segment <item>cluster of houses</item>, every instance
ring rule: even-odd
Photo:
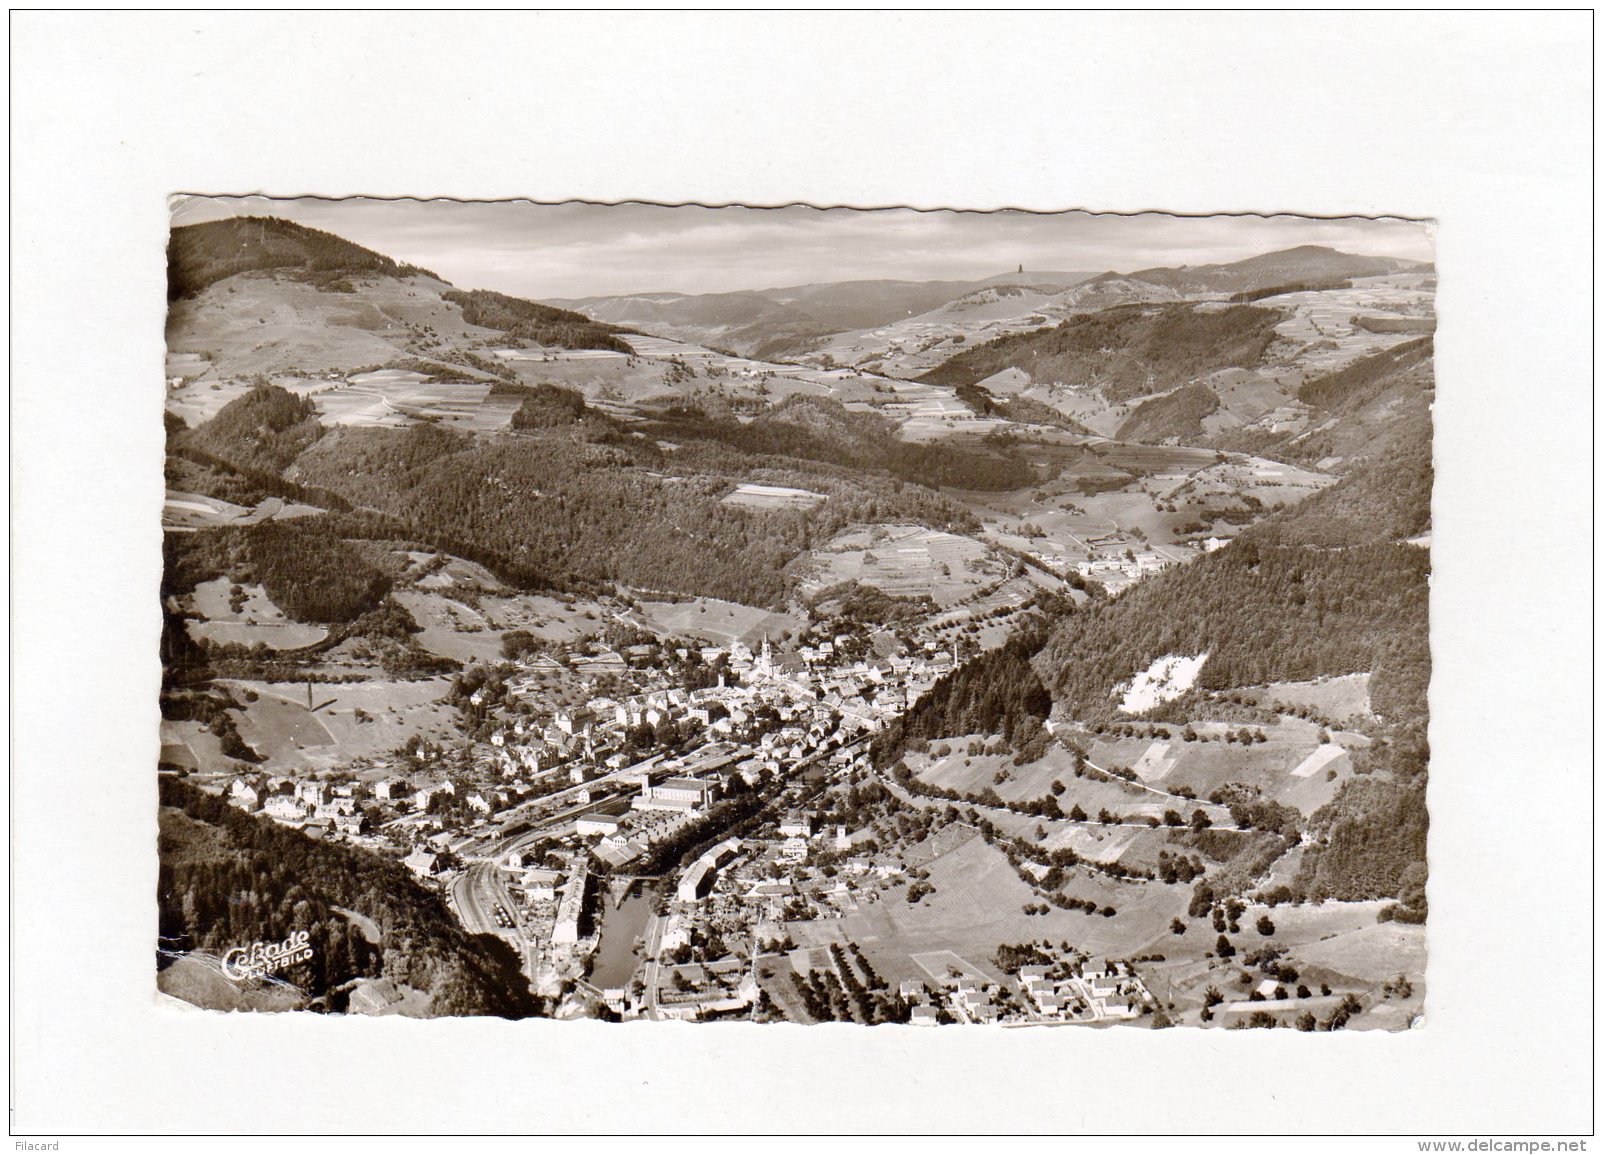
[[[996,1023],[1001,1017],[1001,1009],[993,999],[994,984],[983,979],[970,976],[959,977],[951,994],[949,1004],[963,1022],[982,1024]]]
[[[1022,966],[1017,977],[1026,1012],[1050,1021],[1080,1021],[1085,1022],[1132,1019],[1138,1017],[1151,998],[1139,977],[1119,974],[1111,963],[1104,972],[1085,976],[1057,977],[1053,968],[1035,965]],[[997,1001],[998,987],[981,976],[961,975],[944,991],[946,1006],[956,1020],[980,1025],[1018,1020],[1018,1009],[1007,1010]],[[904,980],[899,989],[900,998],[911,1006],[910,1022],[915,1025],[936,1025],[941,1014],[923,983]]]
[[[264,775],[242,775],[230,781],[226,795],[231,805],[316,836],[334,833],[354,839],[374,835],[371,817],[375,803],[385,810],[409,809],[419,816],[413,823],[442,831],[446,823],[440,818],[425,819],[441,795],[460,801],[468,813],[487,817],[516,798],[514,789],[475,788],[432,771],[420,771],[407,775],[379,772],[381,777],[359,774],[351,781],[329,781],[323,778]],[[442,849],[451,838],[435,838]]]
[[[932,1001],[928,987],[923,983],[913,980],[904,980],[899,987],[898,993],[902,1002],[910,1006],[909,1023],[915,1026],[934,1026],[940,1023],[940,1012]]]
[[[1053,978],[1053,969],[1042,965],[1026,965],[1018,973],[1019,985],[1029,1003],[1038,1014],[1047,1019],[1113,1020],[1137,1018],[1150,997],[1140,977],[1120,974],[1111,962],[1102,972],[1087,975]]]
[[[1172,560],[1148,549],[1138,552],[1130,551],[1128,556],[1115,554],[1093,557],[1075,564],[1075,570],[1081,577],[1102,581],[1120,577],[1135,580],[1159,571],[1171,564]]]
[[[657,991],[655,1010],[658,1018],[693,1022],[715,1015],[726,1015],[749,1008],[758,996],[758,985],[751,971],[735,962],[721,965],[688,966],[675,971],[685,979],[683,989],[668,987]],[[638,1014],[640,1009],[637,1005],[631,1013]]]
[[[828,640],[777,656],[766,639],[757,653],[739,640],[727,647],[703,646],[699,656],[709,664],[723,659],[736,682],[720,676],[720,685],[691,690],[677,687],[655,689],[623,698],[594,697],[583,705],[557,710],[542,724],[519,718],[489,738],[504,777],[534,776],[564,763],[573,782],[628,765],[627,735],[642,726],[692,724],[713,741],[755,737],[760,710],[769,723],[761,744],[777,770],[781,759],[802,757],[809,735],[816,738],[833,717],[849,731],[871,731],[900,714],[954,664],[950,653],[937,652],[836,665],[837,645]],[[509,697],[537,696],[540,684],[530,672],[507,682]]]
[[[576,948],[586,937],[586,922],[592,890],[589,863],[584,855],[573,855],[564,869],[555,869],[546,863],[545,858],[526,851],[513,851],[498,863],[506,878],[508,890],[523,900],[524,925],[537,937],[557,947]]]
[[[241,777],[231,780],[228,793],[228,803],[248,812],[260,812],[277,822],[300,829],[312,835],[334,831],[351,837],[367,832],[367,819],[359,807],[355,787],[350,784],[333,785],[316,779],[296,779],[278,776]]]

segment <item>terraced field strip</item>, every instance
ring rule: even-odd
[[[1331,763],[1343,756],[1346,752],[1344,747],[1334,744],[1326,744],[1318,747],[1290,772],[1293,777],[1304,778],[1309,777],[1324,769]]]

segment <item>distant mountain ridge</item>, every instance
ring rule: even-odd
[[[985,290],[1020,290],[1037,296],[1035,325],[1073,314],[1131,304],[1222,297],[1244,300],[1273,289],[1330,285],[1352,278],[1431,269],[1427,262],[1346,253],[1325,246],[1304,245],[1226,263],[1141,269],[1133,272],[1016,270],[969,281],[862,280],[701,294],[668,291],[549,299],[545,302],[604,322],[765,359],[789,359],[824,350],[834,354],[838,335],[866,332],[905,322],[951,325],[970,297]],[[888,366],[893,375],[916,375],[918,368]]]
[[[1429,263],[1397,258],[1346,254],[1327,246],[1303,245],[1224,264],[1150,268],[1130,273],[1128,278],[1168,287],[1183,293],[1231,293],[1246,292],[1306,281],[1385,275],[1391,273],[1429,270]]]
[[[840,332],[874,328],[934,310],[982,288],[1014,284],[1058,291],[1092,277],[1091,273],[1013,272],[974,281],[856,280],[704,294],[650,292],[577,298],[550,298],[545,303],[579,312],[595,320],[644,330],[660,336],[712,345],[751,357],[774,358],[800,352],[819,340]]]

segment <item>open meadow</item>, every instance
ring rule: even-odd
[[[973,539],[914,525],[883,525],[850,530],[835,537],[824,548],[812,551],[800,564],[807,568],[799,589],[808,596],[842,582],[855,581],[870,585],[892,596],[908,598],[928,597],[944,608],[962,601],[1007,576],[1007,565],[980,543]]]
[[[265,645],[273,649],[294,649],[321,642],[328,634],[326,627],[290,620],[258,584],[238,587],[238,595],[231,593],[233,587],[227,578],[217,578],[200,584],[184,601],[186,609],[201,616],[187,623],[189,633],[196,639],[220,644]]]
[[[1099,738],[1088,750],[1089,759],[1098,766],[1131,770],[1142,783],[1173,793],[1191,791],[1203,799],[1226,783],[1239,783],[1260,790],[1265,798],[1291,805],[1308,815],[1326,803],[1353,773],[1348,747],[1365,743],[1362,736],[1337,732],[1320,742],[1321,726],[1298,718],[1283,716],[1274,725],[1241,725],[1222,722],[1196,722],[1191,727],[1200,740],[1188,742],[1179,737],[1182,727],[1166,727],[1175,738]],[[1244,728],[1265,734],[1265,741],[1243,745],[1223,740],[1226,734]]]
[[[929,981],[928,962],[950,965],[946,952],[998,982],[1002,976],[993,959],[997,945],[1041,939],[1064,941],[1092,955],[1122,957],[1142,953],[1167,932],[1171,918],[1184,912],[1189,888],[1116,881],[1079,867],[1071,871],[1064,890],[1099,905],[1096,915],[1050,907],[1045,914],[1025,914],[1024,906],[1039,910],[1041,905],[1031,887],[1021,880],[998,849],[974,837],[927,866],[933,892],[914,904],[905,902],[905,890],[899,887],[841,917],[787,925],[798,946],[854,941],[893,985],[905,979]],[[1101,906],[1114,905],[1118,917],[1102,917]]]
[[[351,760],[383,754],[422,736],[440,742],[454,737],[460,725],[460,712],[443,701],[451,683],[445,677],[416,681],[376,681],[345,683],[277,683],[237,680],[221,682],[235,697],[236,708],[232,710],[240,736],[257,751],[268,755],[265,767],[270,770],[331,768]],[[312,706],[307,706],[309,687]]]
[[[685,601],[643,601],[633,619],[662,636],[697,638],[720,646],[740,641],[750,646],[759,645],[764,638],[777,640],[788,634],[793,636],[808,626],[805,618],[713,598],[698,598]]]

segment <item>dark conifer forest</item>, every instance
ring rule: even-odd
[[[349,847],[320,842],[261,817],[246,814],[178,779],[161,779],[161,873],[158,889],[161,944],[170,952],[201,951],[216,954],[253,941],[280,942],[296,931],[309,931],[314,954],[295,984],[317,999],[357,977],[387,978],[429,994],[431,1014],[524,1017],[540,1009],[519,969],[520,960],[506,944],[490,936],[472,936],[463,931],[441,895],[423,888],[399,862]],[[372,945],[337,907],[352,910],[376,923],[383,938]]]

